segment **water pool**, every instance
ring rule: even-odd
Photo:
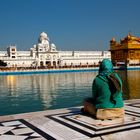
[[[82,102],[85,97],[91,96],[91,87],[93,79],[94,79],[98,72],[74,72],[72,73],[64,73],[42,74],[21,75],[17,75],[0,76],[0,115],[5,115],[29,112],[46,110],[49,109],[54,109],[78,106],[82,105]],[[124,86],[124,99],[140,98],[140,93],[139,95],[140,89],[139,83],[140,81],[140,71],[118,71],[118,72],[120,76],[123,80]]]

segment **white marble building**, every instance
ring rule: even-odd
[[[7,66],[10,67],[42,67],[40,66],[49,67],[64,67],[69,66],[73,67],[78,66],[89,66],[98,65],[101,60],[105,58],[107,58],[111,59],[111,55],[109,51],[58,51],[56,48],[55,44],[50,44],[50,41],[46,33],[44,32],[42,32],[39,37],[38,39],[38,43],[36,44],[31,48],[30,47],[30,51],[17,51],[17,50],[16,46],[11,46],[7,48],[7,51],[0,51],[0,60],[2,60],[7,63]]]

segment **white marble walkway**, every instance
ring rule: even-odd
[[[140,100],[130,100],[125,102],[125,120],[123,121],[118,119],[113,121],[106,120],[106,121],[97,120],[91,117],[92,116],[87,116],[83,115],[80,111],[80,107],[76,107],[64,109],[52,110],[37,112],[21,114],[5,116],[0,116],[0,140],[55,140],[139,140],[140,138]]]

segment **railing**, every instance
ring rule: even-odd
[[[21,59],[26,60],[34,60],[36,58],[32,57],[19,57],[15,58],[5,57],[0,57],[0,60],[23,60]]]
[[[78,66],[61,66],[57,67],[59,66],[55,66],[45,67],[46,66],[42,67],[0,67],[0,71],[21,71],[19,70],[23,71],[34,70],[32,71],[36,70],[35,71],[41,70],[44,71],[53,69],[54,70],[60,70],[65,69],[63,70],[68,69],[86,69],[97,68],[100,66],[98,65],[80,65],[82,66],[76,65]]]

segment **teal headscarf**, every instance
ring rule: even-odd
[[[113,72],[113,67],[112,62],[108,59],[103,59],[101,63],[100,64],[99,71],[99,75],[106,76]]]
[[[113,71],[113,67],[112,62],[108,59],[103,59],[103,60],[100,65],[99,70],[99,76],[97,76],[104,80],[109,79],[107,80],[111,82],[111,88],[113,88],[113,90],[118,91],[122,90],[121,89],[121,84],[118,78],[114,75]]]

